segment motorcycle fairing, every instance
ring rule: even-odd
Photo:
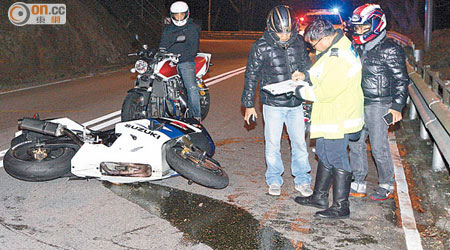
[[[202,133],[201,129],[184,122],[168,118],[150,118],[119,123],[115,125],[115,133],[120,135],[109,148],[102,144],[95,144],[85,143],[78,151],[72,159],[71,163],[72,167],[72,173],[80,177],[94,177],[99,179],[116,183],[121,183],[142,182],[162,179],[177,175],[170,167],[166,161],[164,145],[168,142],[181,136],[192,133]],[[102,174],[100,167],[101,162],[131,163],[136,164],[146,164],[151,166],[151,176],[147,177],[114,176]],[[172,126],[176,124],[187,129],[185,130]]]
[[[160,73],[156,74],[164,79],[168,79],[174,77],[178,75],[177,67],[176,64],[172,64],[170,60],[164,60],[160,62],[159,62],[156,67],[156,72]],[[212,54],[206,53],[197,53],[197,56],[193,59],[196,64],[195,69],[196,77],[199,78],[203,77],[208,71],[211,55]]]
[[[178,74],[176,65],[171,63],[171,61],[161,61],[160,63],[159,61],[157,68],[159,68],[159,73],[157,74],[163,78],[163,79],[167,79],[175,76]]]
[[[194,60],[196,64],[195,69],[197,79],[198,78],[200,78],[204,76],[208,71],[210,62],[211,54],[207,53],[197,53],[197,55]]]

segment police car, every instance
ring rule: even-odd
[[[338,9],[313,9],[311,10],[310,10],[304,15],[299,18],[299,34],[303,35],[304,33],[305,28],[316,19],[320,18],[323,19],[330,21],[333,25],[335,29],[343,29],[344,27],[344,23],[341,17]]]

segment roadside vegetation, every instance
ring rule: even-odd
[[[5,91],[31,85],[37,85],[106,71],[126,65],[133,61],[126,55],[135,51],[139,45],[133,38],[135,34],[139,34],[140,40],[151,46],[155,46],[162,28],[159,15],[156,20],[159,26],[152,22],[156,17],[149,16],[158,14],[147,12],[143,13],[134,0],[115,1],[111,0],[98,1],[82,0],[66,1],[67,12],[66,25],[35,25],[15,26],[9,21],[7,12],[10,6],[17,1],[11,0],[0,1],[0,54],[0,91]],[[155,6],[165,6],[157,3],[163,0],[154,0]]]
[[[441,79],[446,80],[450,80],[450,29],[444,29],[440,30],[437,30],[432,33],[432,38],[431,51],[424,54],[424,65],[431,65],[431,69],[434,71],[439,71]]]

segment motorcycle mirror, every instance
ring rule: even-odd
[[[176,42],[184,42],[186,40],[186,36],[184,35],[180,35],[182,36],[179,36],[176,38]]]
[[[137,69],[134,68],[130,69],[131,74],[132,73],[135,73],[137,71],[135,70]]]
[[[146,44],[144,44],[143,47],[146,51],[148,49],[148,45]]]

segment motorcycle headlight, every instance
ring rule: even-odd
[[[148,68],[148,63],[143,60],[137,60],[135,64],[135,68],[138,73],[142,74],[146,72]]]

